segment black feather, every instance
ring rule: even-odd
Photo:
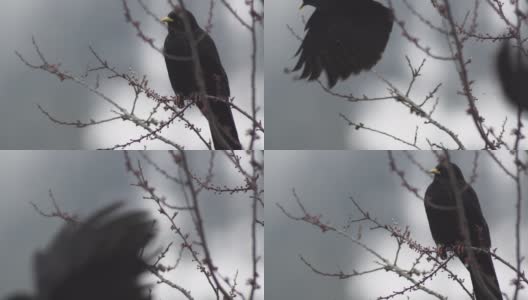
[[[393,23],[393,16],[391,10],[377,2],[370,0],[304,0],[303,5],[313,5],[316,9],[306,24],[306,34],[296,54],[299,58],[293,71],[302,70],[300,77],[304,79],[313,80],[318,78],[325,71],[329,88],[333,87],[339,80],[345,80],[352,74],[357,74],[362,71],[371,69],[379,60],[388,42]]]
[[[154,236],[153,223],[145,211],[131,211],[116,215],[122,204],[114,204],[99,211],[85,221],[80,223],[65,224],[46,249],[37,253],[34,262],[34,275],[36,283],[36,292],[33,297],[21,295],[12,296],[7,300],[91,300],[95,299],[104,300],[145,300],[149,299],[146,287],[139,282],[139,277],[147,271],[148,266],[146,262],[140,255],[140,250],[144,248]]]
[[[186,98],[199,94],[200,90],[195,70],[195,66],[192,55],[189,36],[185,29],[184,17],[188,21],[197,50],[206,94],[213,97],[201,100],[207,101],[207,105],[198,101],[198,105],[208,120],[215,149],[231,149],[235,150],[242,149],[230,105],[224,101],[229,101],[230,93],[228,78],[223,67],[215,44],[211,37],[203,30],[199,26],[194,16],[188,11],[178,7],[168,15],[168,33],[164,45],[164,54],[170,82],[175,93]],[[211,111],[204,111],[208,107]]]
[[[458,193],[462,202],[463,209],[469,235],[468,239],[471,247],[479,248],[488,251],[491,246],[491,241],[489,229],[481,209],[477,195],[473,188],[466,182],[460,169],[457,165],[444,161],[431,171],[435,174],[434,179],[427,189],[425,196],[425,208],[432,236],[436,244],[451,248],[457,245],[463,245],[465,240],[457,206],[456,198]],[[465,249],[457,255],[466,266],[471,276],[475,297],[478,300],[502,299],[500,288],[490,253]],[[470,256],[468,251],[472,251],[476,261],[472,262],[468,261]]]
[[[496,64],[499,80],[503,91],[507,98],[512,104],[525,110],[528,110],[528,59],[523,52],[521,52],[516,48],[511,47],[507,41],[503,43],[497,56]]]

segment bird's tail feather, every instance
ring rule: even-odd
[[[483,252],[475,253],[477,261],[476,267],[478,267],[477,271],[470,267],[469,270],[471,277],[474,292],[476,300],[493,300],[502,299],[502,295],[492,260],[491,255]]]
[[[238,136],[236,127],[230,106],[226,103],[222,103],[221,101],[213,101],[209,103],[213,112],[212,116],[215,120],[208,120],[214,147],[217,150],[241,150],[242,148]]]

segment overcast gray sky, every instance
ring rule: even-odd
[[[96,65],[87,47],[92,46],[117,69],[124,72],[131,71],[148,76],[150,86],[162,95],[173,95],[163,57],[140,40],[130,24],[126,24],[121,1],[93,0],[57,0],[43,1],[26,0],[4,2],[0,14],[3,24],[0,30],[0,36],[5,43],[0,52],[0,149],[92,149],[112,146],[144,133],[136,127],[120,122],[114,124],[81,129],[54,124],[38,110],[37,105],[41,105],[55,117],[65,121],[86,121],[112,116],[108,105],[96,96],[68,81],[61,82],[55,77],[41,71],[29,70],[13,53],[17,50],[33,63],[39,61],[30,41],[33,35],[50,62],[60,63],[63,70],[83,75],[88,65]],[[218,3],[214,8],[213,27],[211,33],[229,78],[233,100],[246,111],[250,111],[250,35],[226,9]],[[138,5],[136,1],[129,1],[133,17],[140,21],[143,29],[154,39],[157,46],[162,47],[167,29],[154,22]],[[125,82],[102,80],[101,90],[118,102],[130,105],[133,93]],[[175,123],[166,134],[190,149],[205,149],[203,143],[180,123]],[[263,59],[263,33],[261,27],[257,35],[259,46],[257,78],[257,89],[258,105],[263,107],[263,79],[261,67]],[[186,1],[189,9],[193,12],[202,26],[207,22],[210,1]],[[235,111],[234,115],[243,145],[250,139],[244,134],[250,126],[248,119]],[[145,1],[156,15],[164,16],[171,10],[166,1]],[[209,136],[206,120],[196,108],[187,116]],[[248,8],[243,0],[229,2],[244,18],[248,19]],[[167,148],[165,144],[151,141],[135,147],[153,149]],[[256,144],[257,148],[263,148],[263,139]],[[146,107],[140,100],[138,108]],[[263,108],[258,117],[263,120]],[[90,83],[96,82],[92,76]]]
[[[35,251],[44,248],[62,224],[60,220],[44,218],[36,213],[29,203],[33,202],[47,212],[53,208],[47,192],[51,189],[63,210],[85,217],[100,208],[116,201],[126,201],[128,207],[142,207],[152,212],[153,217],[159,222],[160,234],[154,246],[163,248],[172,240],[177,246],[181,241],[168,232],[167,221],[156,213],[156,206],[149,200],[142,199],[143,193],[131,184],[135,181],[125,171],[123,152],[67,151],[1,151],[0,156],[0,168],[5,171],[0,174],[0,188],[3,196],[0,202],[0,273],[0,298],[17,290],[32,290],[31,260]],[[210,248],[216,265],[226,276],[234,277],[237,271],[241,290],[248,289],[243,283],[251,275],[250,245],[251,202],[247,194],[224,195],[204,192],[201,197],[204,220]],[[198,271],[195,264],[186,256],[178,269],[167,276],[190,290],[195,299],[215,299],[203,274]],[[240,184],[241,176],[233,170],[231,163],[221,155],[217,154],[213,181],[220,185],[234,186]],[[144,164],[144,170],[157,191],[166,195],[169,201],[182,204],[183,198],[180,191]],[[197,175],[204,174],[208,167],[210,152],[194,151],[187,153],[191,167]],[[161,165],[169,168],[168,172],[175,171],[170,157],[164,152],[153,151],[147,154]],[[174,299],[175,292],[159,285],[155,290],[156,299]],[[176,219],[183,229],[191,234],[196,232],[183,212]],[[263,234],[260,230],[258,243],[259,253],[263,252]],[[176,253],[170,253],[166,265],[172,264]],[[263,299],[263,287],[257,294],[259,300]],[[135,161],[140,157],[136,153],[130,153]],[[260,265],[263,274],[263,261]]]
[[[419,136],[420,146],[427,149],[426,137],[433,141],[442,142],[454,149],[455,145],[446,134],[428,125],[424,125],[424,120],[409,114],[409,109],[393,100],[369,102],[349,103],[325,93],[318,83],[294,79],[299,73],[288,74],[284,72],[285,68],[292,69],[298,59],[294,56],[300,44],[299,40],[293,36],[287,26],[291,27],[300,37],[304,36],[303,16],[307,21],[314,9],[309,6],[299,11],[300,1],[267,0],[266,4],[265,61],[265,72],[266,118],[273,121],[269,123],[266,149],[407,149],[409,147],[387,137],[370,132],[354,130],[339,117],[340,112],[357,123],[363,123],[369,127],[388,132],[409,141],[413,140],[416,126],[420,126]],[[420,104],[439,82],[443,84],[438,94],[440,102],[433,116],[443,124],[457,133],[468,149],[482,149],[483,145],[479,138],[474,125],[466,113],[467,101],[456,93],[461,89],[454,62],[441,62],[428,58],[423,69],[422,76],[418,79],[410,96]],[[469,67],[470,77],[476,81],[473,91],[480,100],[478,104],[482,115],[489,125],[499,129],[507,116],[510,127],[514,126],[515,112],[511,107],[505,104],[494,73],[494,56],[498,45],[487,42],[471,42],[464,49],[466,57],[472,61]],[[401,90],[405,91],[410,80],[410,72],[405,56],[409,56],[414,65],[418,66],[426,56],[407,40],[403,38],[401,29],[395,23],[388,44],[381,60],[373,69],[393,83]],[[425,45],[431,47],[435,53],[449,54],[444,38],[433,32],[406,9],[402,1],[393,1],[396,15],[405,22],[405,27]],[[333,92],[360,97],[365,94],[372,97],[384,96],[388,94],[386,86],[370,71],[350,78],[334,87]],[[500,33],[504,31],[504,26],[483,1],[479,14],[478,31]],[[429,1],[409,1],[422,15],[441,27],[440,17]],[[474,5],[474,1],[452,1],[453,10],[458,20],[462,20],[468,9]],[[505,2],[505,11],[513,15],[509,2]]]
[[[345,224],[347,219],[360,217],[349,198],[353,197],[374,217],[386,224],[396,224],[402,228],[409,226],[413,239],[425,246],[434,246],[422,201],[403,188],[398,177],[389,171],[388,154],[384,151],[266,151],[267,173],[266,184],[268,204],[266,214],[266,293],[267,299],[301,299],[308,300],[375,299],[380,296],[385,296],[410,285],[390,272],[382,272],[341,280],[317,275],[306,267],[299,258],[301,254],[322,271],[350,273],[354,270],[360,271],[375,267],[375,258],[346,240],[330,232],[323,234],[317,227],[288,219],[274,204],[279,203],[297,216],[301,215],[292,195],[293,187],[312,215],[321,215],[323,222],[330,222],[340,227]],[[514,186],[485,153],[481,153],[478,165],[478,176],[473,186],[478,195],[483,212],[491,231],[492,246],[497,248],[497,253],[509,261],[514,262]],[[398,165],[412,185],[423,195],[432,179],[410,163],[402,152],[394,151]],[[379,252],[392,258],[395,252],[396,242],[387,235],[369,231],[366,223],[362,230],[362,241]],[[460,299],[461,292],[442,274],[427,282],[426,286],[447,296],[451,299]],[[474,152],[460,152],[451,152],[451,159],[459,165],[467,179],[471,174]],[[509,281],[515,276],[501,264],[494,261],[502,291],[511,295],[512,289]],[[410,152],[426,169],[436,166],[436,158],[431,152]],[[470,282],[467,272],[459,261],[449,262],[449,267],[466,280],[468,287]],[[416,255],[404,250],[399,260],[408,267]],[[414,292],[407,295],[412,299],[431,299],[424,292]],[[497,154],[511,168],[511,156],[505,151]],[[528,225],[525,217],[522,249],[525,257],[527,246],[525,235]],[[528,298],[528,291],[524,290],[520,299]],[[357,226],[353,226],[350,232],[356,237]],[[407,299],[404,297],[397,297],[393,299]]]
[[[295,80],[296,74],[287,74],[284,68],[292,68],[296,62],[294,55],[300,43],[286,27],[290,25],[297,34],[303,35],[303,16],[306,20],[314,10],[310,7],[298,11],[301,0],[266,0],[265,16],[266,30],[259,29],[258,81],[257,88],[260,120],[269,119],[266,149],[302,149],[298,151],[267,151],[265,234],[259,244],[267,258],[265,279],[267,299],[298,299],[311,300],[372,299],[408,285],[389,273],[339,280],[321,277],[307,269],[298,258],[301,253],[317,266],[327,271],[365,269],[373,265],[373,258],[332,234],[322,234],[317,228],[289,220],[274,204],[280,203],[291,210],[296,210],[291,191],[294,187],[308,208],[339,225],[355,212],[348,197],[352,196],[383,222],[408,225],[415,239],[427,246],[433,246],[422,203],[401,186],[399,179],[389,171],[387,153],[383,151],[304,151],[311,149],[402,149],[403,145],[381,135],[351,129],[339,116],[339,112],[354,120],[409,140],[413,140],[415,126],[420,125],[421,146],[427,148],[424,137],[454,147],[445,134],[429,126],[393,100],[370,103],[346,103],[325,93],[317,83]],[[92,46],[118,69],[147,75],[151,87],[162,95],[173,95],[163,57],[139,39],[130,24],[126,24],[121,1],[95,0],[23,0],[5,2],[0,11],[0,38],[4,41],[0,53],[0,149],[93,149],[122,143],[144,132],[122,122],[82,129],[54,124],[37,109],[39,104],[59,119],[69,121],[97,119],[112,116],[106,103],[85,89],[41,71],[28,69],[14,54],[17,50],[31,62],[39,62],[30,40],[33,35],[50,62],[60,63],[65,70],[79,74],[95,62],[87,47]],[[0,271],[0,288],[0,297],[18,289],[31,289],[31,257],[35,251],[45,246],[62,222],[39,217],[28,202],[34,202],[44,209],[51,208],[48,190],[52,189],[63,209],[84,216],[111,202],[125,200],[134,206],[155,210],[138,189],[130,185],[134,181],[125,171],[123,153],[84,151],[1,151],[0,156],[0,188],[4,196],[0,204]],[[220,268],[239,272],[238,279],[246,279],[250,271],[247,258],[250,240],[244,240],[251,211],[247,195],[225,195],[207,194],[205,212],[213,250]],[[491,230],[492,242],[501,256],[513,262],[513,186],[486,154],[482,153],[479,162],[479,175],[474,185]],[[244,110],[250,111],[250,40],[248,32],[219,2],[215,1],[212,35],[229,78],[232,96]],[[428,60],[411,96],[422,100],[437,83],[443,83],[435,116],[458,134],[468,148],[479,149],[483,146],[466,111],[467,101],[456,94],[460,87],[454,64]],[[469,68],[471,77],[476,80],[474,91],[487,124],[499,128],[506,116],[512,123],[515,111],[503,102],[494,71],[495,45],[471,43],[463,50],[473,62]],[[410,76],[405,55],[418,65],[425,56],[405,39],[395,24],[386,51],[374,70],[405,90]],[[386,88],[371,71],[338,84],[333,91],[345,94],[380,96],[387,94]],[[400,1],[394,1],[397,15],[406,21],[406,26],[435,50],[446,54],[445,43],[409,14]],[[173,275],[199,299],[212,299],[201,274],[188,261]],[[134,0],[130,0],[132,14],[160,48],[167,31],[143,12]],[[409,163],[401,152],[394,152],[398,162],[410,180],[423,194],[431,179]],[[103,80],[101,90],[121,103],[129,103],[133,95],[127,83]],[[166,134],[189,149],[205,147],[188,129],[178,122]],[[216,176],[223,184],[235,185],[241,176],[219,155]],[[366,234],[363,240],[386,254],[394,252],[394,242],[385,235]],[[487,10],[481,10],[479,24],[481,31],[501,32],[502,24]],[[210,1],[185,1],[202,26],[207,21]],[[475,152],[452,152],[453,159],[468,177]],[[446,278],[436,278],[427,285],[454,298],[460,294]],[[188,154],[196,170],[206,171],[209,152],[193,151]],[[247,145],[250,122],[239,113],[233,112],[243,144]],[[427,1],[410,1],[427,17],[440,24],[438,15]],[[503,291],[510,293],[512,273],[495,263]],[[429,152],[411,152],[428,169],[436,164],[435,156]],[[166,1],[146,1],[157,15],[164,16],[170,11]],[[164,192],[179,199],[179,192],[148,170]],[[188,116],[207,133],[207,122],[195,108]],[[246,0],[229,0],[234,8],[247,18]],[[173,165],[165,153],[152,151],[150,155],[166,166]],[[134,148],[165,149],[166,145],[156,141],[148,141]],[[466,12],[462,1],[452,1],[458,18]],[[466,279],[467,273],[458,261],[449,265]],[[165,287],[156,290],[160,300],[168,295]],[[264,299],[264,286],[259,291],[258,300]],[[509,154],[501,151],[499,156],[507,161]],[[239,280],[239,287],[247,288],[245,280]],[[426,299],[424,293],[416,292],[418,299]],[[263,148],[262,138],[254,147]],[[264,262],[260,274],[264,280]],[[160,239],[171,237],[163,233]]]

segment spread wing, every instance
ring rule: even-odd
[[[344,80],[352,74],[356,74],[364,70],[369,70],[378,62],[386,46],[392,29],[393,19],[391,11],[377,2],[371,1],[364,1],[352,4],[340,10],[316,10],[306,24],[306,35],[296,54],[300,57],[294,69],[294,71],[302,69],[301,78],[313,80],[319,77],[323,71],[326,73],[329,87],[334,86],[338,80]]]
[[[145,288],[138,281],[138,277],[148,269],[144,260],[139,256],[139,252],[153,237],[152,223],[145,212],[141,211],[127,212],[115,217],[115,213],[121,205],[117,204],[105,208],[80,224],[66,224],[52,242],[47,249],[37,254],[35,258],[35,275],[38,294],[40,299],[67,300],[119,299],[142,300],[148,299]]]

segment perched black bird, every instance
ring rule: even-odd
[[[435,168],[429,171],[434,174],[434,179],[427,189],[425,196],[425,208],[432,236],[438,246],[454,249],[459,249],[455,252],[470,272],[474,291],[475,299],[480,300],[502,299],[500,288],[490,254],[483,252],[464,248],[464,231],[459,218],[460,212],[457,208],[456,196],[458,192],[461,201],[469,235],[468,240],[471,246],[489,251],[491,244],[489,229],[482,212],[477,195],[473,189],[465,180],[461,171],[457,165],[443,161]],[[469,251],[473,252],[474,262],[470,262]],[[442,253],[443,259],[446,253]]]
[[[162,21],[168,23],[168,33],[164,45],[164,54],[169,77],[172,87],[176,94],[185,98],[200,95],[200,90],[195,70],[195,62],[192,58],[191,41],[195,43],[198,54],[205,91],[208,97],[199,101],[198,106],[208,120],[215,149],[242,149],[230,106],[227,102],[230,95],[228,78],[222,64],[215,44],[211,37],[203,30],[199,26],[194,16],[187,10],[177,7],[166,17]],[[188,22],[190,32],[186,31],[184,19]]]
[[[121,204],[114,204],[99,211],[84,222],[64,225],[46,250],[37,253],[34,259],[35,294],[31,296],[22,294],[12,295],[8,300],[149,300],[147,288],[137,280],[147,271],[147,263],[139,255],[140,250],[154,237],[153,224],[145,211],[131,211],[115,216]]]
[[[372,0],[303,0],[302,7],[306,5],[313,5],[316,9],[308,21],[305,28],[306,34],[304,39],[296,54],[300,57],[293,71],[303,69],[300,77],[310,80],[316,79],[321,75],[322,71],[326,72],[329,88],[333,87],[338,80],[345,80],[352,74],[357,74],[363,70],[369,70],[378,62],[388,42],[393,23],[393,15],[390,9]]]
[[[512,54],[511,52],[512,48],[509,43],[510,42],[505,41],[500,48],[496,61],[499,78],[504,93],[507,97],[515,106],[520,107],[524,110],[528,110],[528,58],[521,52],[516,47]]]

